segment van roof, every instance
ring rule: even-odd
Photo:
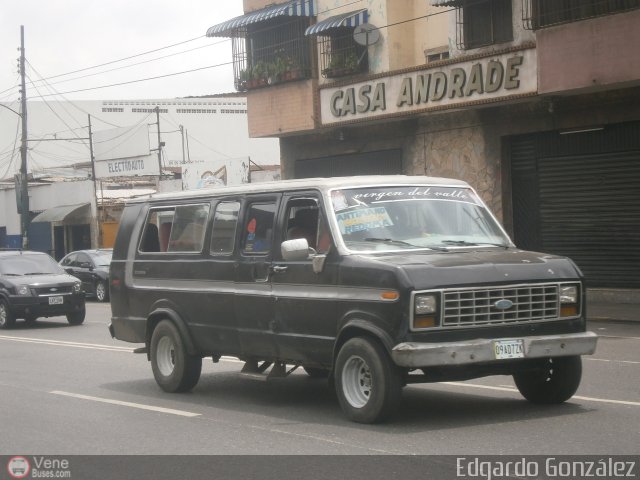
[[[153,200],[185,199],[240,194],[268,192],[287,192],[314,189],[326,191],[330,189],[371,186],[412,185],[433,185],[457,187],[469,187],[468,183],[461,180],[437,177],[398,175],[366,175],[358,176],[319,178],[310,178],[253,183],[229,186],[207,188],[177,192],[158,193],[130,199],[127,203],[138,203]]]

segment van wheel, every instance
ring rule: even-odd
[[[580,356],[569,356],[545,359],[539,370],[522,372],[513,375],[516,386],[525,399],[536,404],[556,404],[563,403],[574,395],[580,385],[582,369]]]
[[[314,379],[325,379],[329,377],[329,371],[325,369],[310,367],[305,367],[307,366],[303,367],[303,368],[308,375],[310,377]]]
[[[380,344],[367,338],[359,337],[348,340],[339,351],[336,361],[335,380],[336,393],[342,409],[349,419],[361,423],[373,423],[381,421],[389,417],[397,408],[400,402],[402,385],[400,371],[391,361],[387,353]]]
[[[15,324],[15,317],[11,311],[8,304],[4,299],[0,299],[0,329],[8,329],[12,328]]]
[[[103,281],[99,281],[96,285],[95,290],[95,294],[96,298],[99,302],[103,302],[108,301],[109,297],[109,293],[105,282]]]
[[[82,310],[76,312],[70,313],[66,315],[67,320],[70,325],[79,325],[83,323],[85,319],[86,314],[86,310],[83,306]]]
[[[162,320],[153,331],[150,348],[150,356],[153,373],[156,381],[163,390],[170,393],[185,392],[194,388],[200,378],[202,363],[202,358],[187,353],[179,332],[174,324],[168,320]]]

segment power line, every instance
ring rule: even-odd
[[[200,36],[194,38],[163,47],[144,52],[126,57],[119,59],[88,67],[87,67],[69,72],[51,76],[45,78],[42,80],[48,80],[89,70],[116,63],[138,57],[152,53],[170,48],[187,43],[197,40],[205,36]]]
[[[99,75],[138,66],[175,56],[185,54],[193,51],[218,45],[228,42],[231,39],[225,39],[225,40],[201,46],[159,57],[114,68],[102,71],[68,79],[50,83],[52,85],[74,81],[93,76]]]
[[[230,65],[234,62],[227,62],[219,64],[206,66],[179,72],[133,80],[129,81],[99,86],[69,91],[56,94],[43,95],[45,96],[64,95],[72,93],[76,93],[95,90],[136,83],[170,77],[204,70],[229,65]]]

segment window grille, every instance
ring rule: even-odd
[[[346,27],[344,28],[336,28],[326,32],[326,36],[318,36],[318,42],[320,43],[321,61],[321,71],[323,76],[327,78],[334,78],[361,73],[368,72],[368,62],[367,47],[357,44],[353,38],[353,28]]]
[[[310,23],[309,17],[278,17],[270,20],[237,28],[232,39],[232,50],[235,85],[237,91],[244,91],[286,81],[305,79],[311,77],[311,46],[310,39],[303,34]]]
[[[508,42],[513,40],[512,0],[464,0],[462,4],[456,11],[456,20],[457,26],[456,33],[458,49],[471,49],[494,44]]]
[[[555,25],[573,22],[595,17],[636,9],[640,8],[640,0],[524,0],[523,9],[523,24],[525,28],[533,30]]]

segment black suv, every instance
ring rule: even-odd
[[[0,251],[0,329],[6,329],[14,326],[16,319],[21,318],[25,319],[28,324],[33,324],[38,317],[49,317],[65,315],[70,324],[77,325],[83,323],[85,316],[85,301],[80,280],[66,273],[53,258],[44,253],[31,251]]]

